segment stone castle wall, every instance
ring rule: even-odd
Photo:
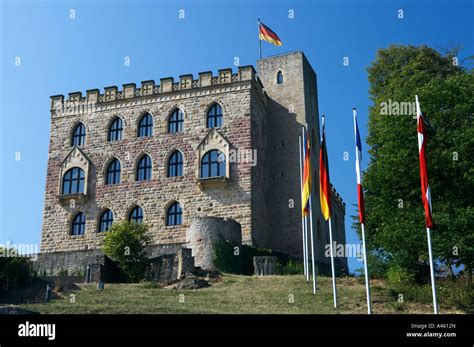
[[[206,126],[207,110],[213,102],[218,102],[223,108],[223,127],[216,130],[230,143],[231,150],[251,150],[251,116],[252,89],[261,87],[256,83],[253,68],[240,68],[239,74],[229,75],[229,82],[220,81],[211,76],[211,85],[204,87],[198,86],[183,90],[173,87],[168,91],[162,91],[164,80],[155,94],[126,98],[126,85],[121,99],[97,102],[92,110],[80,114],[57,112],[58,103],[64,102],[61,97],[55,96],[52,101],[51,134],[45,197],[41,251],[48,252],[101,248],[103,233],[97,233],[99,216],[106,207],[112,210],[115,221],[126,219],[132,208],[138,204],[144,210],[144,222],[148,224],[155,244],[170,244],[184,242],[186,229],[195,216],[213,216],[233,218],[242,225],[242,235],[246,243],[252,243],[251,232],[251,162],[230,163],[230,180],[227,187],[209,187],[201,190],[196,181],[199,161],[197,147],[210,131]],[[83,201],[72,201],[68,199],[60,199],[61,165],[72,149],[70,142],[72,130],[79,121],[87,127],[86,144],[80,149],[89,161],[87,195]],[[176,149],[180,150],[184,158],[184,176],[166,178],[167,157]],[[137,161],[146,152],[152,159],[152,177],[150,181],[136,182],[134,177]],[[179,201],[183,209],[183,224],[178,226],[165,226],[165,217],[168,206],[175,201]],[[121,183],[117,185],[105,185],[105,174],[107,166],[113,158],[119,159],[122,167]],[[184,112],[184,132],[167,134],[167,118],[177,106]],[[145,111],[154,117],[153,137],[137,138],[138,121]],[[124,129],[122,141],[107,142],[108,126],[115,116],[121,117]],[[71,219],[79,210],[86,214],[86,231],[84,235],[70,236]],[[75,93],[70,94],[70,99],[85,102],[91,98],[89,91],[85,100]],[[201,74],[199,83],[205,80]],[[98,100],[105,97],[98,95]]]

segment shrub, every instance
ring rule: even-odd
[[[214,245],[214,264],[216,268],[223,272],[235,274],[242,274],[242,258],[241,254],[242,252],[241,247],[236,255],[236,247],[240,247],[229,242],[225,241]]]
[[[117,262],[119,267],[127,276],[129,281],[136,282],[144,278],[148,265],[148,259],[146,251],[146,247],[151,243],[151,236],[147,233],[148,228],[145,224],[141,224],[124,221],[112,225],[104,238],[104,252],[108,257]]]
[[[293,260],[289,260],[286,265],[282,265],[279,261],[277,262],[276,273],[279,275],[297,275],[304,274],[304,264],[302,263],[297,262]]]
[[[0,256],[0,281],[1,289],[6,290],[9,288],[13,288],[19,285],[26,283],[30,275],[31,267],[31,263],[29,258],[20,256]],[[16,254],[16,250],[6,250],[0,248],[0,254]]]
[[[395,265],[393,265],[388,269],[387,274],[387,280],[389,284],[389,285],[397,287],[397,286],[404,285],[408,285],[413,284],[414,280],[414,274],[403,268],[399,266]]]

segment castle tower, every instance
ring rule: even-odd
[[[270,187],[268,194],[268,211],[270,218],[270,230],[271,238],[268,246],[273,249],[283,251],[302,258],[301,204],[299,161],[299,148],[298,139],[301,134],[301,127],[308,124],[311,147],[311,157],[313,184],[312,198],[316,261],[326,269],[330,261],[324,255],[325,245],[329,243],[327,225],[322,217],[320,209],[318,177],[319,167],[318,162],[320,129],[317,93],[317,79],[315,73],[303,52],[291,52],[284,54],[270,57],[257,61],[258,74],[268,98],[267,110],[268,134],[267,152]],[[345,243],[344,226],[344,205],[338,196],[333,195],[334,210],[338,220],[337,229],[333,227],[334,239],[339,243]],[[289,207],[294,200],[294,208]]]

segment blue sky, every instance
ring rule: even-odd
[[[440,50],[455,42],[464,45],[460,59],[473,54],[473,2],[460,0],[442,1],[244,1],[42,1],[0,0],[1,71],[0,94],[0,242],[36,243],[40,241],[42,209],[48,149],[50,118],[49,108],[50,96],[103,87],[166,77],[212,70],[233,66],[235,57],[239,57],[240,65],[255,65],[258,58],[257,17],[278,34],[285,44],[280,48],[263,42],[263,56],[297,50],[303,51],[318,74],[319,110],[327,116],[326,128],[332,181],[347,204],[346,227],[349,242],[360,242],[350,226],[357,199],[355,184],[352,108],[357,106],[361,136],[365,138],[369,100],[366,68],[375,57],[377,49],[393,44],[425,44]],[[357,260],[350,259],[351,271],[362,265]],[[350,161],[343,161],[344,151],[350,152]],[[349,57],[349,66],[343,66],[343,57]],[[21,66],[15,66],[16,57],[21,57]],[[397,19],[399,9],[403,10],[403,19]],[[123,65],[126,57],[130,57],[130,66]],[[75,19],[70,18],[70,10],[75,10]],[[289,18],[289,10],[294,10],[294,19]],[[19,161],[14,157],[18,151],[22,157]],[[366,155],[362,166],[368,165]]]

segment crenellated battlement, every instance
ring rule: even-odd
[[[63,108],[65,104],[91,104],[104,103],[125,100],[141,97],[184,91],[189,91],[201,88],[205,88],[255,80],[258,86],[262,89],[262,84],[256,76],[255,68],[252,65],[239,67],[237,73],[233,73],[232,68],[220,69],[217,76],[213,76],[212,71],[199,72],[199,79],[194,79],[192,74],[179,75],[179,81],[174,81],[173,77],[160,78],[160,84],[156,84],[154,80],[142,81],[139,88],[133,83],[123,84],[120,91],[117,86],[104,87],[104,93],[101,94],[99,89],[91,89],[86,91],[86,95],[82,95],[81,91],[69,93],[67,99],[62,95],[57,95],[51,96],[51,110]]]

